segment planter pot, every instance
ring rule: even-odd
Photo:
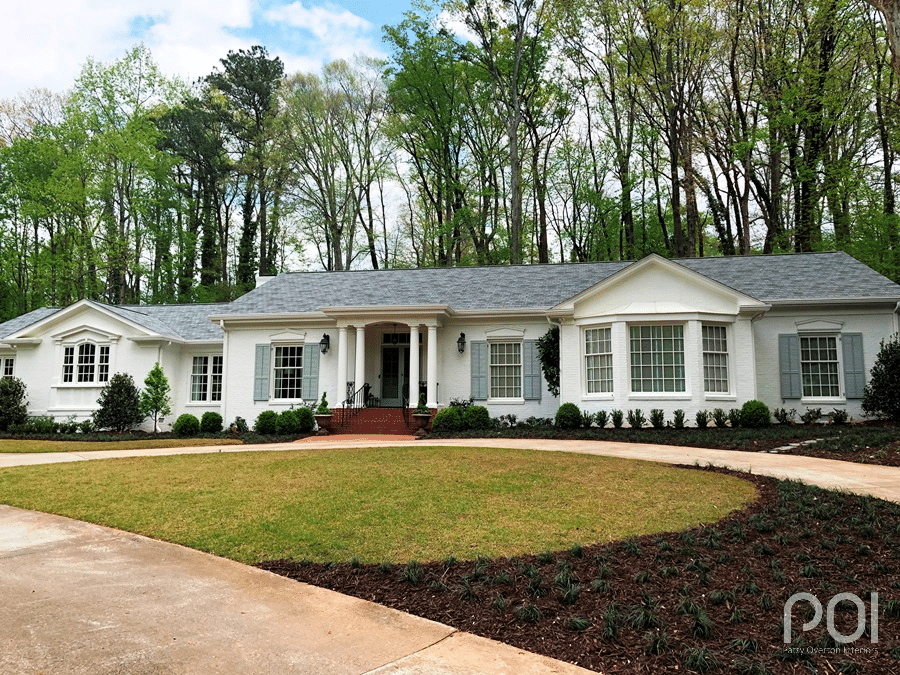
[[[425,431],[431,420],[433,414],[429,413],[413,413],[412,417],[414,425],[416,431]]]
[[[331,413],[327,414],[315,414],[314,417],[319,428],[321,433],[323,430],[326,434],[330,431],[332,423],[332,414]]]

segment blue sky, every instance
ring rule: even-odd
[[[287,72],[316,72],[323,63],[340,58],[351,58],[356,54],[387,55],[381,40],[381,26],[401,22],[404,12],[411,8],[411,0],[321,2],[315,0],[66,0],[36,0],[6,12],[0,30],[0,44],[5,45],[0,60],[0,99],[16,98],[34,88],[45,88],[58,93],[70,88],[88,57],[104,63],[115,61],[139,41],[148,46],[164,73],[190,81],[209,73],[228,52],[261,43],[285,62]]]

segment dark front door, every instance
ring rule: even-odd
[[[383,346],[382,355],[382,382],[381,405],[388,407],[401,407],[403,403],[403,397],[408,397],[409,347],[404,345],[400,346]]]

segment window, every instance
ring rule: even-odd
[[[522,398],[522,345],[519,341],[513,343],[489,343],[490,398]]]
[[[11,357],[7,357],[2,360],[2,377],[7,378],[12,378],[14,375],[14,369],[15,359]]]
[[[274,351],[274,399],[302,399],[302,378],[303,346],[275,346]]]
[[[722,326],[702,325],[702,332],[704,380],[704,388],[707,393],[725,393],[729,392],[727,339],[726,334],[726,327]]]
[[[833,336],[816,336],[806,337],[800,336],[800,350],[802,393],[804,397],[840,397],[839,368],[837,342],[837,338]]]
[[[63,382],[68,383],[76,382],[81,383],[107,382],[109,378],[110,358],[110,345],[97,345],[91,342],[85,342],[80,344],[64,347],[63,374]]]
[[[217,402],[222,400],[222,388],[223,356],[194,356],[192,364],[191,385],[191,401],[210,401]]]
[[[630,327],[631,359],[631,380],[633,392],[685,392],[684,330],[682,325],[657,325],[655,326],[634,326]]]
[[[613,391],[612,367],[611,328],[599,328],[585,330],[585,355],[587,394],[608,393]]]

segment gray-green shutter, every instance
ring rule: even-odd
[[[255,361],[254,394],[254,401],[265,401],[269,399],[269,385],[271,362],[271,346],[268,344],[256,344]]]
[[[486,341],[471,341],[470,346],[471,374],[471,387],[470,394],[473,399],[478,400],[487,400],[488,396],[488,345]]]
[[[541,400],[542,384],[542,374],[541,365],[535,340],[525,340],[522,345],[523,383],[523,398],[527,400]]]
[[[859,332],[841,335],[843,356],[845,399],[860,399],[864,398],[865,380],[865,368],[863,356],[863,336]]]
[[[301,395],[304,400],[314,400],[318,399],[318,387],[319,365],[320,354],[317,343],[305,343],[303,351],[303,365]]]
[[[781,399],[800,399],[802,395],[800,357],[799,336],[794,334],[781,334],[779,338],[779,355],[781,386]]]

